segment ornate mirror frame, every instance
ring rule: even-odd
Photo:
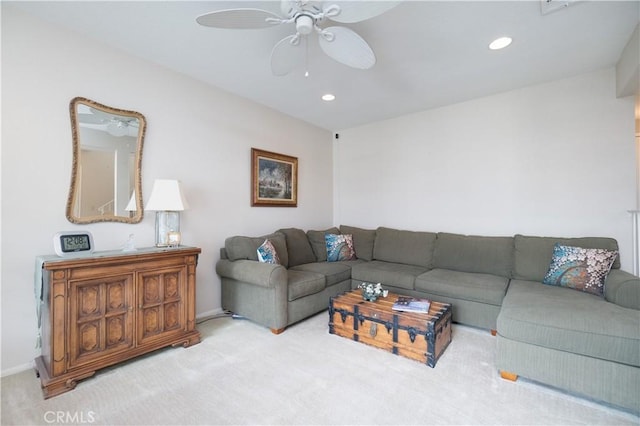
[[[73,145],[73,157],[70,189],[66,209],[66,217],[71,223],[84,224],[103,222],[139,223],[143,217],[143,205],[141,175],[142,154],[146,125],[145,117],[138,112],[110,107],[82,97],[76,97],[70,101],[70,111]],[[132,145],[135,137],[135,151],[131,152],[129,147],[120,160],[128,163],[129,167],[120,167],[127,170],[119,186],[117,173],[112,171],[113,181],[101,183],[107,187],[112,184],[111,199],[104,204],[112,207],[98,209],[99,214],[94,212],[87,214],[81,213],[82,186],[88,187],[82,168],[83,150],[86,156],[89,139],[87,131],[100,137],[102,145],[109,145],[109,137],[114,141],[113,145],[117,145],[117,137],[126,136],[129,131]],[[118,148],[114,147],[114,158],[118,157],[117,152]],[[99,148],[94,151],[110,151],[104,148]],[[118,166],[114,164],[109,166],[116,170]],[[137,135],[133,135],[137,126]],[[121,194],[117,195],[119,187]]]

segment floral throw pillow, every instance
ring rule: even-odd
[[[604,282],[618,254],[615,250],[581,248],[580,247],[566,246],[556,243],[553,250],[552,260],[548,271],[543,281],[544,284],[566,287],[601,296],[604,294]]]
[[[356,260],[352,234],[325,234],[325,239],[327,251],[327,261],[330,262],[350,260]]]
[[[280,264],[280,260],[275,248],[269,239],[265,239],[261,246],[258,247],[257,252],[259,262],[273,264]]]

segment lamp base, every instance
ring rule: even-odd
[[[166,247],[179,246],[181,241],[180,234],[180,213],[176,211],[156,211],[156,217],[155,230],[156,234],[155,238],[157,247]]]

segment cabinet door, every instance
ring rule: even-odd
[[[76,281],[70,283],[69,328],[69,361],[70,367],[75,367],[121,351],[125,351],[133,347],[133,274],[127,274],[99,279]]]
[[[142,344],[169,336],[186,330],[186,313],[184,300],[186,296],[186,266],[179,266],[138,273],[138,324],[137,343]]]

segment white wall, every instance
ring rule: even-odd
[[[565,80],[522,89],[342,131],[334,142],[334,223],[375,228],[380,225],[406,229],[489,235],[512,235],[516,233],[553,236],[606,236],[616,238],[620,244],[622,268],[631,271],[631,219],[627,211],[635,208],[635,182],[634,101],[632,97],[616,99],[615,71],[610,69]]]
[[[148,125],[143,154],[143,197],[147,201],[154,178],[174,178],[182,181],[191,208],[182,215],[183,243],[202,248],[197,274],[197,314],[201,316],[220,309],[220,284],[213,267],[225,238],[232,235],[260,235],[282,227],[294,226],[306,229],[331,226],[332,220],[332,135],[328,132],[139,59],[29,17],[2,4],[2,290],[2,375],[28,367],[37,354],[35,347],[36,326],[33,287],[34,260],[37,255],[53,253],[52,238],[55,231],[85,229],[92,232],[98,251],[120,248],[130,233],[134,233],[136,244],[141,247],[154,245],[154,214],[149,212],[138,225],[106,223],[81,226],[69,223],[64,216],[70,180],[72,154],[71,133],[68,105],[73,97],[83,96],[110,106],[138,111],[145,115]],[[299,199],[297,208],[250,208],[250,174],[251,146],[299,157]]]

